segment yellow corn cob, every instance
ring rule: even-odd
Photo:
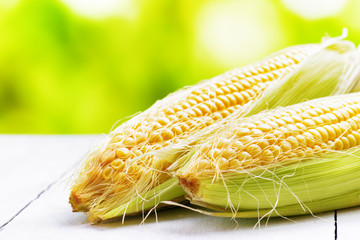
[[[88,211],[90,222],[94,222],[136,212],[156,206],[162,200],[168,200],[183,196],[183,190],[177,186],[176,179],[171,177],[166,171],[171,164],[181,155],[185,153],[184,148],[195,142],[207,126],[218,123],[232,115],[243,116],[254,106],[257,110],[303,100],[303,97],[312,98],[340,92],[347,92],[353,81],[339,80],[341,74],[348,71],[344,67],[346,62],[342,55],[353,50],[353,45],[344,42],[340,44],[316,45],[304,45],[286,50],[255,65],[229,72],[210,80],[204,81],[190,88],[181,90],[154,104],[151,108],[120,126],[111,133],[101,146],[88,155],[74,183],[70,197],[70,201],[75,211]],[[297,86],[292,86],[295,78],[300,85],[313,84],[328,84],[321,92],[317,87],[314,91],[304,90],[304,94],[285,102],[275,102],[266,95],[260,103],[259,100],[264,92],[269,90],[270,96],[281,94],[285,90],[291,94]],[[324,64],[318,64],[328,75],[319,74],[319,68],[308,72],[309,67],[313,69],[313,62],[309,62],[299,71],[292,71],[297,65],[310,54],[328,48],[320,58],[327,59]],[[294,74],[294,79],[283,77],[290,72]],[[284,87],[272,88],[275,82]],[[302,75],[312,80],[303,82]],[[158,194],[166,192],[166,199]],[[315,62],[318,58],[312,57]]]
[[[360,205],[359,192],[360,174],[360,93],[324,98],[306,102],[288,107],[263,112],[244,119],[234,120],[208,140],[198,146],[196,151],[189,155],[190,160],[185,168],[181,169],[178,173],[182,185],[194,203],[221,211],[233,211],[228,214],[219,214],[219,216],[258,217],[264,216],[279,215],[285,216],[319,212]]]
[[[113,131],[101,148],[89,155],[86,163],[72,189],[70,201],[75,211],[87,211],[102,201],[106,201],[106,195],[121,193],[120,203],[124,203],[137,194],[136,190],[142,193],[143,189],[138,190],[132,187],[138,181],[142,174],[152,174],[152,179],[145,185],[145,189],[151,189],[152,185],[160,183],[169,177],[161,173],[171,164],[166,162],[159,163],[155,161],[151,152],[155,151],[186,138],[192,133],[226,117],[247,103],[255,99],[273,82],[293,70],[295,66],[307,56],[316,50],[316,45],[310,44],[296,47],[246,68],[237,69],[201,83],[193,87],[179,91],[158,102],[148,110]],[[107,183],[116,183],[111,189]],[[146,169],[155,169],[151,173]],[[100,202],[98,197],[103,198]]]

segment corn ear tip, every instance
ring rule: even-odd
[[[196,194],[198,192],[200,185],[200,181],[198,179],[192,178],[183,177],[179,177],[179,180],[180,184],[183,188],[188,194]]]
[[[69,200],[69,202],[72,207],[72,211],[75,212],[84,212],[88,211],[88,206],[84,204],[84,202],[80,196],[73,190],[70,195]]]

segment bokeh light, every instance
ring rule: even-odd
[[[261,59],[275,51],[291,45],[318,42],[326,33],[332,36],[339,36],[345,26],[349,31],[348,39],[360,44],[360,3],[356,0],[313,0],[309,1],[275,0],[202,0],[196,1],[138,0],[1,0],[0,8],[0,133],[45,133],[58,134],[81,133],[107,133],[117,121],[144,110],[163,97],[179,88],[217,75],[230,69],[248,64]]]

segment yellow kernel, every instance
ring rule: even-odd
[[[232,141],[229,139],[220,139],[218,143],[217,144],[217,148],[226,148],[230,145]]]
[[[317,127],[316,126],[316,125],[314,121],[310,119],[306,119],[302,122],[306,127],[311,128]]]
[[[356,145],[359,145],[360,143],[360,133],[357,131],[353,131],[352,134],[355,138],[356,140]]]
[[[344,120],[344,116],[343,115],[339,110],[336,110],[332,112],[336,118],[337,118],[339,122]]]
[[[174,133],[170,130],[168,129],[163,129],[161,133],[162,138],[165,140],[169,140],[175,137]]]
[[[308,119],[313,118],[306,112],[302,112],[298,115],[303,119]]]
[[[241,151],[238,156],[238,160],[240,161],[244,161],[252,159],[252,157],[249,153],[245,151]]]
[[[307,127],[302,123],[296,123],[295,126],[301,131],[303,131],[307,129]]]
[[[198,103],[200,103],[204,101],[200,96],[194,95],[193,94],[189,96],[188,99],[190,100],[194,100]]]
[[[166,115],[171,115],[175,114],[175,111],[171,108],[166,108],[165,107],[164,112]]]
[[[251,144],[249,145],[244,149],[254,157],[256,157],[260,155],[262,151],[262,150],[258,145],[254,144]]]
[[[351,116],[348,110],[349,109],[343,108],[339,110],[338,110],[341,114],[343,118],[343,120],[349,119]]]
[[[278,128],[280,126],[274,121],[269,119],[269,121],[267,121],[267,124],[273,128],[274,129]]]
[[[358,116],[354,116],[352,119],[354,120],[357,125],[357,129],[359,129],[360,127],[360,118]]]
[[[271,145],[269,150],[270,150],[275,158],[279,156],[281,152],[281,150],[280,146],[275,145]]]
[[[179,123],[179,126],[183,132],[185,132],[189,130],[190,128],[186,123],[182,122],[183,123]]]
[[[245,102],[248,102],[249,101],[251,96],[249,94],[247,91],[242,91],[241,94],[242,94],[244,99],[245,99]]]
[[[212,148],[209,152],[211,158],[212,157],[214,159],[219,158],[221,155],[221,151],[219,149],[215,148],[213,150]]]
[[[237,141],[232,142],[232,143],[231,147],[237,150],[238,151],[243,149],[244,148],[244,144],[242,142],[237,140]]]
[[[340,128],[339,124],[333,124],[330,126],[334,129],[336,136],[336,137],[340,137],[343,133],[341,128]]]
[[[312,119],[317,126],[319,126],[323,125],[323,122],[321,118],[319,117],[313,117]]]
[[[123,160],[117,159],[112,162],[111,163],[111,167],[115,170],[119,170],[123,168],[125,164],[124,164]]]
[[[160,117],[162,118],[159,118],[157,122],[164,126],[164,125],[168,125],[170,122],[170,120],[169,119],[165,117]]]
[[[326,116],[328,116],[330,119],[332,124],[338,123],[339,122],[337,117],[332,113],[327,113]]]
[[[328,133],[324,127],[317,127],[316,129],[319,133],[321,136],[321,138],[323,142],[327,142],[329,140],[329,136]]]
[[[350,143],[348,139],[348,138],[343,136],[343,137],[340,138],[340,140],[341,140],[343,145],[343,149],[349,149],[350,147]]]
[[[160,134],[157,132],[152,132],[149,137],[148,141],[150,142],[148,143],[152,143],[161,142],[163,140],[161,134]]]
[[[243,104],[245,101],[244,97],[241,93],[237,92],[234,92],[233,95],[236,99],[237,104]]]
[[[281,126],[280,128],[279,126],[279,131],[282,132],[282,136],[286,137],[290,136],[291,132],[289,132],[286,126]]]
[[[355,131],[358,130],[357,124],[355,120],[352,118],[348,119],[347,121],[350,125],[351,130]]]
[[[226,108],[230,106],[230,101],[223,95],[219,96],[218,95],[218,99],[222,101]]]
[[[242,86],[244,86],[246,88],[250,88],[251,86],[249,82],[249,78],[241,80],[238,82],[242,84]],[[252,75],[248,75],[248,77],[250,76]],[[244,74],[246,75],[245,72]]]
[[[238,91],[236,87],[232,84],[231,84],[227,86],[229,87],[227,88],[229,88],[231,92],[237,92]]]
[[[294,124],[295,122],[293,118],[288,116],[284,116],[286,117],[282,117],[282,120],[286,122],[288,124]]]
[[[295,134],[299,133],[299,129],[295,126],[297,125],[291,124],[287,125],[286,127],[288,130],[290,134]]]
[[[307,146],[312,147],[315,145],[315,141],[313,136],[312,134],[308,132],[304,132],[302,135],[305,137],[306,143]]]
[[[255,136],[259,136],[263,135],[263,132],[260,130],[255,128],[251,130],[251,135]]]
[[[179,135],[182,134],[183,131],[182,130],[180,126],[176,125],[174,125],[171,129],[171,130],[175,135]]]
[[[334,125],[326,125],[324,126],[323,126],[326,131],[327,131],[329,140],[334,141],[336,137],[336,133],[333,127],[332,126]]]
[[[343,143],[340,139],[336,139],[334,142],[334,149],[337,150],[342,150],[343,148]]]
[[[209,169],[211,165],[209,161],[205,159],[201,159],[197,164],[197,168],[198,170]]]
[[[246,136],[244,135],[248,135],[252,132],[247,128],[238,128],[240,129],[236,130],[236,135],[239,137]]]
[[[112,174],[112,169],[109,165],[108,167],[106,167],[103,171],[102,175],[104,179],[110,179],[110,178]]]
[[[266,124],[261,124],[260,126],[259,124],[257,128],[263,132],[268,132],[272,130],[272,127],[270,125]]]
[[[272,133],[277,139],[284,136],[284,132],[276,129],[276,131],[275,129]]]
[[[125,138],[123,141],[123,144],[127,146],[127,147],[131,147],[136,145],[136,140],[134,138],[130,137],[127,137],[129,138]]]
[[[239,142],[240,140],[243,144],[247,145],[245,144],[249,144],[253,142],[254,140],[254,138],[248,135],[244,136],[243,135],[240,139],[239,137]]]
[[[357,145],[357,141],[354,135],[353,136],[353,132],[347,135],[348,142],[349,140],[350,147],[355,147]]]
[[[212,100],[214,101],[215,105],[217,110],[219,111],[225,108],[225,105],[224,104],[221,100],[217,99]]]
[[[258,126],[253,123],[247,122],[244,123],[242,123],[241,126],[242,127],[250,129],[253,129],[257,127]]]
[[[184,109],[186,109],[198,104],[198,102],[196,100],[192,99],[188,99],[187,102],[183,102],[182,105]]]
[[[280,147],[283,153],[285,153],[291,151],[291,145],[290,143],[286,141],[282,141],[280,144]]]
[[[328,125],[332,123],[332,122],[329,116],[327,115],[323,115],[319,116],[319,117],[323,123],[324,125]]]
[[[249,94],[250,98],[251,99],[257,96],[257,94],[253,89],[249,89],[245,91]]]
[[[264,136],[264,139],[266,139],[270,145],[276,144],[275,143],[277,139],[274,134],[268,133]]]
[[[227,149],[223,149],[221,154],[223,158],[229,159],[234,156],[236,152],[234,152],[236,151],[230,148],[225,148]]]
[[[297,140],[294,136],[290,136],[285,140],[290,144],[292,149],[295,149],[299,147],[299,144]]]
[[[229,169],[232,170],[237,170],[241,168],[242,166],[241,162],[237,159],[231,159],[229,162]]]
[[[237,100],[236,100],[235,96],[234,96],[231,94],[227,94],[226,96],[229,101],[231,106],[233,106],[237,104]]]
[[[223,157],[222,157],[218,159],[217,164],[218,168],[221,170],[227,170],[228,168],[228,163],[229,165],[228,159],[227,159]]]
[[[195,112],[195,113],[197,117],[203,116],[203,114],[201,110],[197,107],[195,107],[191,109]]]
[[[286,125],[286,122],[284,120],[280,119],[275,119],[274,122],[275,122],[280,126]]]
[[[257,143],[256,143],[261,149],[265,149],[265,148],[269,147],[269,142],[265,139],[261,139],[257,140]]]
[[[153,122],[151,125],[151,129],[156,130],[162,127],[162,125],[161,124],[157,122]]]
[[[118,143],[122,141],[125,137],[122,135],[118,135],[114,136],[111,140],[111,143]]]
[[[210,108],[208,107],[204,104],[200,104],[198,107],[198,108],[202,113],[204,115],[211,112]]]
[[[295,136],[295,137],[297,140],[299,144],[299,146],[303,148],[306,147],[306,140],[304,136],[300,134],[298,135]]]
[[[318,113],[312,109],[310,110],[308,110],[307,113],[312,117],[317,117],[318,115]]]
[[[125,158],[129,157],[130,155],[130,151],[126,148],[119,148],[115,150],[116,157],[124,159]]]
[[[244,86],[240,83],[239,82],[236,82],[232,84],[238,89],[238,92],[240,92],[244,90],[245,90]],[[238,94],[242,95],[240,93]]]
[[[216,111],[216,107],[215,103],[211,100],[209,100],[203,103],[204,104],[209,108],[211,112]]]
[[[222,118],[226,118],[230,113],[229,111],[225,110],[220,113],[222,117]]]
[[[272,162],[274,160],[274,156],[272,151],[268,149],[267,149],[263,151],[261,156],[261,160],[265,161],[266,162]]]
[[[140,132],[138,132],[134,134],[134,136],[136,143],[140,143],[145,141],[146,139],[145,134]]]
[[[204,93],[203,92],[200,96],[203,100],[203,102],[209,100],[210,98],[210,96],[208,94]]]
[[[313,135],[315,142],[322,142],[322,137],[320,133],[315,129],[309,129],[309,133]]]

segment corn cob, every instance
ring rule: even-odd
[[[232,115],[244,115],[253,104],[257,102],[266,89],[271,89],[270,85],[292,71],[298,63],[314,52],[326,49],[337,56],[353,50],[352,45],[344,42],[340,44],[316,45],[306,45],[290,49],[252,66],[232,71],[210,80],[205,81],[190,88],[179,91],[156,103],[148,110],[123,124],[112,132],[101,146],[89,154],[80,171],[71,192],[70,201],[75,211],[88,211],[90,223],[101,220],[136,212],[156,206],[160,200],[166,200],[181,197],[184,193],[182,189],[177,186],[177,181],[164,171],[183,153],[182,149],[192,143],[198,138],[196,134],[210,125],[223,120]],[[332,72],[332,78],[326,76],[322,78],[331,86],[326,90],[314,93],[305,96],[310,98],[348,91],[351,81],[344,83],[338,79],[344,69],[344,59],[340,59],[340,67]],[[258,109],[267,107],[267,99],[263,97],[263,103],[256,105]],[[341,51],[330,49],[336,45],[342,46]],[[161,186],[161,190],[155,191],[157,186]],[[339,85],[347,85],[339,90]],[[292,101],[302,101],[300,98]],[[271,90],[276,92],[280,88]],[[288,78],[286,82],[292,82]],[[297,79],[301,82],[298,74]]]
[[[218,216],[244,217],[287,216],[313,213],[360,205],[359,193],[360,175],[360,93],[354,93],[340,96],[328,97],[273,110],[265,111],[247,118],[232,121],[219,132],[197,147],[197,150],[188,155],[189,161],[186,167],[178,171],[180,181],[193,203],[217,210],[213,213],[206,212],[202,213]]]

